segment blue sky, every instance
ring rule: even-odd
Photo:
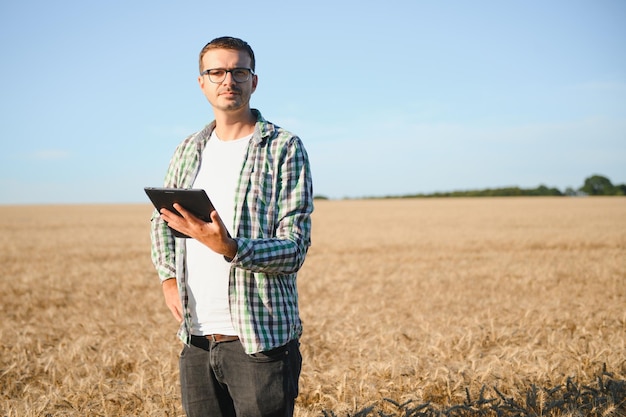
[[[142,187],[160,185],[174,147],[186,136],[212,121],[212,110],[197,85],[197,54],[204,44],[217,36],[230,35],[246,39],[256,52],[259,84],[251,102],[266,118],[301,136],[310,156],[316,194],[333,198],[395,195],[506,186],[577,188],[592,174],[606,175],[614,184],[626,182],[626,4],[623,0],[487,1],[375,1],[258,2],[162,1],[24,1],[0,2],[0,103],[2,152],[0,156],[0,204],[79,203],[147,203]]]

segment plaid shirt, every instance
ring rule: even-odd
[[[250,354],[279,347],[302,334],[302,325],[299,315],[296,276],[304,261],[310,243],[311,215],[313,208],[312,182],[307,154],[300,139],[283,129],[265,120],[257,110],[253,110],[257,120],[254,133],[249,143],[236,190],[234,228],[238,248],[236,256],[231,261],[229,284],[229,299],[232,321],[246,352]],[[155,209],[151,221],[152,259],[161,281],[176,276],[183,309],[183,319],[178,335],[185,344],[190,344],[191,317],[186,282],[186,252],[185,239],[174,238],[167,226]],[[215,126],[213,122],[202,130],[186,138],[177,148],[170,162],[163,186],[190,189],[199,170],[203,150]]]

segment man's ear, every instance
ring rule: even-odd
[[[254,73],[252,80],[252,93],[254,93],[257,87],[258,81],[258,76],[255,74]]]

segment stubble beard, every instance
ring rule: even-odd
[[[214,104],[212,105],[216,108],[223,111],[232,111],[239,110],[243,108],[247,107],[250,97],[245,95],[241,90],[236,89],[233,89],[226,91],[235,93],[233,96],[225,97],[219,94]]]

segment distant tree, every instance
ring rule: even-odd
[[[600,175],[593,175],[593,176],[586,178],[584,184],[579,190],[589,195],[615,195],[616,191],[614,186],[608,178]]]
[[[526,195],[545,196],[562,196],[563,194],[561,191],[554,187],[550,188],[542,184],[538,188],[534,189],[531,189],[526,192]]]

